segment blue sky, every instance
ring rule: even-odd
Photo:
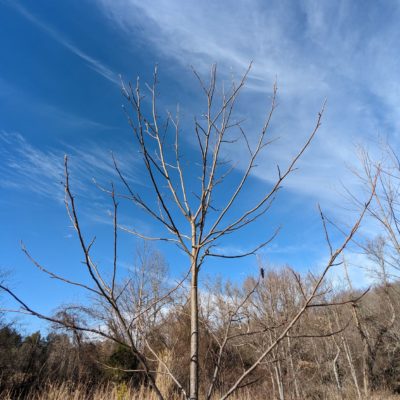
[[[344,197],[344,186],[361,198],[363,191],[350,169],[357,165],[357,146],[363,145],[376,155],[379,140],[388,139],[395,148],[399,146],[400,96],[399,78],[400,6],[397,1],[244,1],[195,1],[157,0],[150,3],[132,0],[72,0],[65,2],[1,0],[0,5],[0,212],[2,223],[0,268],[9,271],[10,285],[30,304],[48,313],[61,303],[79,300],[82,295],[50,280],[34,269],[20,250],[20,240],[24,242],[34,257],[48,268],[72,277],[82,278],[81,255],[63,204],[62,170],[64,153],[70,156],[72,186],[87,236],[96,235],[99,241],[94,254],[106,272],[112,258],[110,201],[92,184],[92,177],[104,184],[116,179],[110,156],[112,150],[131,181],[146,193],[147,186],[137,149],[123,113],[119,79],[150,81],[156,62],[160,73],[160,109],[171,110],[179,103],[185,127],[183,149],[189,160],[194,148],[190,121],[204,109],[204,100],[190,68],[194,66],[201,75],[207,76],[211,63],[217,63],[221,83],[243,74],[252,59],[254,64],[237,113],[246,117],[249,136],[255,135],[265,115],[274,81],[278,82],[278,105],[271,128],[271,137],[279,137],[260,160],[242,202],[243,206],[268,187],[276,176],[276,163],[284,167],[311,131],[324,99],[328,99],[322,127],[311,147],[299,164],[299,169],[286,183],[270,214],[259,224],[220,245],[228,249],[246,250],[282,224],[281,234],[261,255],[270,263],[278,265],[289,263],[299,270],[319,267],[328,254],[317,209],[317,203],[334,219],[345,226],[356,216]],[[237,281],[257,270],[256,259],[239,262],[209,262],[203,274],[221,274]],[[136,226],[155,234],[159,227],[128,204],[121,204],[121,218],[127,226]],[[172,276],[179,276],[186,267],[185,260],[176,254],[176,249],[160,245],[169,263]],[[121,235],[121,264],[126,265],[134,258],[135,240],[127,235]],[[240,175],[244,149],[234,145],[229,156],[238,163],[236,173]],[[360,270],[354,269],[353,276],[356,281],[365,281]],[[30,327],[39,327],[39,322],[31,321]],[[361,257],[353,254],[355,265]]]

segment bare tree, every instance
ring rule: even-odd
[[[368,210],[371,222],[375,224],[377,236],[363,241],[359,240],[357,243],[359,246],[378,268],[369,271],[377,276],[379,281],[385,281],[399,278],[398,272],[400,271],[400,219],[399,215],[400,211],[399,207],[400,193],[400,160],[397,154],[389,144],[383,144],[382,154],[380,160],[373,159],[365,148],[361,148],[359,152],[361,164],[361,171],[354,171],[367,190],[374,185],[374,175],[377,168],[381,171],[377,180],[373,201]],[[353,195],[350,194],[352,200],[356,204],[362,207],[362,202]]]
[[[364,147],[360,149],[361,170],[355,173],[366,188],[375,188],[372,202],[367,209],[370,220],[377,232],[375,237],[357,240],[357,244],[369,261],[368,265],[363,266],[366,272],[376,279],[377,285],[374,292],[378,299],[373,303],[375,307],[380,301],[386,310],[383,317],[373,322],[369,315],[375,314],[375,310],[370,310],[366,301],[353,307],[352,312],[355,324],[363,345],[363,382],[365,395],[369,396],[375,385],[374,380],[374,370],[379,349],[382,345],[386,335],[388,335],[396,320],[397,313],[393,298],[394,290],[391,284],[399,278],[400,264],[400,219],[399,215],[400,187],[400,160],[397,154],[389,144],[383,143],[381,147],[382,152],[379,160],[374,159]],[[355,204],[362,206],[362,202],[352,194],[351,198]],[[347,266],[345,263],[347,280],[350,290],[353,290],[351,282],[347,273]],[[374,179],[374,171],[379,168],[380,172],[378,179]]]
[[[260,156],[274,140],[269,135],[270,122],[276,106],[277,87],[273,87],[271,103],[256,139],[245,131],[243,122],[235,118],[235,107],[251,68],[251,64],[238,83],[232,82],[229,91],[221,90],[217,83],[216,67],[212,66],[210,78],[207,83],[194,71],[205,99],[205,110],[201,117],[194,119],[193,134],[197,144],[197,151],[189,171],[186,167],[181,142],[182,130],[178,109],[175,116],[168,112],[163,118],[158,106],[158,75],[155,69],[153,83],[145,86],[151,102],[146,102],[138,79],[135,86],[122,84],[122,91],[130,107],[126,112],[129,123],[135,136],[154,197],[150,200],[139,193],[126,177],[115,157],[114,162],[115,169],[125,189],[125,193],[116,193],[113,185],[110,189],[102,188],[111,198],[113,206],[114,244],[111,280],[104,279],[91,255],[94,240],[87,241],[83,234],[70,184],[67,157],[65,161],[65,182],[66,208],[76,232],[84,257],[84,263],[92,284],[88,285],[61,277],[44,268],[24,250],[38,268],[52,277],[85,290],[101,301],[112,317],[112,327],[94,327],[89,323],[80,325],[70,320],[42,315],[31,308],[9,289],[1,285],[22,307],[23,312],[81,331],[91,332],[127,346],[136,358],[159,399],[164,398],[155,379],[151,359],[155,359],[165,373],[169,374],[185,398],[195,400],[199,399],[199,340],[201,319],[199,313],[199,272],[206,259],[212,257],[229,259],[240,258],[253,255],[272,241],[279,229],[268,237],[262,238],[247,252],[234,254],[217,250],[223,240],[244,229],[267,213],[284,181],[296,168],[296,164],[309,146],[320,126],[324,107],[318,114],[315,125],[301,147],[285,167],[277,165],[275,181],[245,209],[239,199],[245,192],[248,182]],[[120,198],[129,199],[164,228],[164,233],[153,237],[133,229],[123,228],[134,235],[147,240],[161,240],[175,244],[188,258],[188,273],[174,288],[150,301],[143,302],[143,296],[139,296],[140,302],[135,310],[127,309],[126,295],[132,285],[117,285],[117,233],[120,226],[118,219],[118,202]],[[145,315],[156,315],[162,302],[174,291],[181,287],[187,276],[190,280],[190,366],[189,393],[159,356],[146,336],[140,319]],[[325,268],[307,293],[299,280],[298,284],[303,297],[299,306],[277,335],[272,336],[269,344],[220,399],[226,399],[245,384],[248,378],[271,352],[275,351],[309,308],[323,306],[318,301],[322,284],[326,275],[355,234],[370,202],[370,197],[352,228],[334,251],[323,219],[330,255]],[[227,186],[227,177],[237,166],[226,160],[230,146],[239,146],[246,149],[248,161],[240,160],[240,175],[232,189],[232,176]],[[230,313],[220,347],[222,353],[231,334],[232,316],[238,314],[244,305],[240,301]],[[89,318],[101,318],[94,309],[86,309]],[[213,378],[208,390],[207,398],[211,397],[216,383]],[[217,358],[213,376],[220,374],[220,363]],[[217,191],[222,185],[224,192],[223,201]],[[140,285],[135,287],[135,292],[143,290]],[[189,179],[194,176],[199,180]]]
[[[244,191],[249,178],[261,153],[272,142],[267,132],[276,106],[276,85],[273,90],[271,106],[263,126],[254,145],[242,126],[242,122],[235,119],[234,110],[239,94],[244,87],[251,65],[237,85],[233,82],[229,91],[218,96],[216,66],[212,68],[208,84],[194,71],[205,97],[206,105],[202,119],[195,119],[193,130],[197,139],[200,162],[197,173],[200,183],[198,187],[190,191],[191,186],[187,183],[182,161],[180,138],[181,130],[179,115],[172,116],[169,112],[164,120],[160,117],[157,105],[157,70],[156,68],[152,86],[147,85],[151,98],[151,105],[149,113],[143,105],[143,96],[138,79],[136,87],[123,85],[123,92],[133,111],[134,117],[127,112],[129,122],[137,139],[148,175],[153,188],[158,210],[145,201],[128,183],[116,162],[115,167],[125,185],[131,200],[141,207],[164,227],[167,235],[161,238],[151,238],[173,242],[188,256],[190,267],[191,294],[190,298],[191,306],[190,386],[189,396],[191,400],[197,399],[199,394],[199,374],[198,370],[199,356],[199,320],[198,277],[201,266],[207,257],[238,258],[252,255],[272,241],[277,232],[270,237],[263,240],[246,253],[238,254],[219,253],[215,250],[217,244],[226,237],[241,230],[264,215],[270,207],[284,180],[294,171],[296,163],[310,144],[320,125],[323,109],[318,115],[316,125],[302,147],[283,170],[278,166],[275,183],[259,198],[254,200],[254,205],[237,213],[239,195]],[[242,176],[224,204],[216,206],[216,190],[235,167],[225,161],[224,156],[227,147],[240,141],[248,152],[248,160],[242,169]],[[134,231],[138,236],[143,237],[141,233]],[[168,150],[171,144],[174,151]],[[163,192],[166,186],[168,194]],[[235,208],[236,213],[230,213]]]

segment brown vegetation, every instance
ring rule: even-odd
[[[393,320],[390,303],[397,310],[400,304],[400,285],[396,283],[380,283],[364,295],[347,290],[338,291],[326,284],[318,297],[330,306],[308,308],[304,317],[269,354],[236,395],[238,399],[254,398],[291,399],[368,399],[383,391],[394,394],[400,390],[400,351],[398,345],[400,326],[398,319]],[[117,345],[111,341],[55,332],[42,339],[39,333],[23,338],[11,327],[4,326],[0,331],[1,388],[4,398],[12,393],[13,398],[112,398],[155,398],[144,373],[138,371],[138,361],[133,358],[128,348]],[[204,384],[200,389],[206,396],[210,383],[215,382],[215,389],[209,398],[217,400],[236,380],[238,375],[256,360],[284,330],[287,323],[302,306],[303,291],[309,291],[314,279],[311,275],[299,277],[289,267],[277,269],[266,269],[265,277],[261,282],[248,277],[242,288],[220,283],[215,285],[201,297],[201,316],[200,381]],[[148,350],[147,356],[158,386],[166,399],[183,398],[166,369],[187,387],[188,375],[184,369],[189,361],[185,345],[189,340],[190,324],[187,307],[177,302],[162,319],[157,320],[146,337],[157,354],[151,362],[152,353]],[[367,332],[370,350],[366,350],[364,336]],[[214,372],[217,364],[220,369],[216,379]],[[226,341],[224,352],[219,351]]]

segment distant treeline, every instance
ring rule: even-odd
[[[400,304],[400,285],[396,282],[382,281],[366,293],[348,288],[339,291],[327,283],[304,317],[279,344],[254,373],[242,390],[248,393],[254,392],[254,400],[267,392],[272,399],[365,399],[382,390],[393,393],[400,392],[400,323],[397,315]],[[241,287],[219,282],[205,290],[201,298],[201,343],[200,374],[205,385],[212,381],[216,363],[221,368],[216,385],[215,396],[231,385],[239,373],[254,362],[265,349],[276,340],[285,324],[298,310],[314,279],[312,275],[300,276],[287,267],[279,269],[266,269],[264,279],[248,278]],[[140,370],[140,364],[129,348],[106,339],[85,335],[76,330],[56,330],[44,337],[38,332],[24,337],[14,325],[3,324],[0,330],[0,391],[24,398],[24,394],[42,390],[48,384],[84,384],[90,399],[90,392],[103,385],[122,384],[134,390],[147,385],[145,375]],[[155,354],[149,353],[150,366],[158,380],[165,379],[163,386],[172,398],[180,393],[165,371],[165,364],[176,378],[185,385],[189,384],[186,368],[189,363],[187,348],[190,338],[190,319],[186,303],[176,298],[162,314],[150,321],[142,321],[143,326],[136,343],[148,341]],[[221,357],[221,344],[226,335],[229,322],[229,340]],[[233,313],[237,304],[241,305],[240,312]]]
[[[83,384],[88,390],[93,389],[99,385],[110,382],[125,382],[129,385],[135,385],[141,381],[140,373],[134,374],[111,368],[116,367],[124,369],[133,369],[137,368],[137,362],[127,349],[110,342],[83,340],[77,335],[53,332],[43,337],[39,331],[28,336],[23,336],[13,325],[3,325],[0,329],[0,392],[13,392],[16,398],[25,394],[36,390],[40,391],[47,383],[58,384],[67,382],[72,384],[76,383]]]

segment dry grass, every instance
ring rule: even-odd
[[[20,396],[16,396],[15,393],[9,392],[1,395],[1,399],[8,400],[91,400],[139,400],[143,399],[156,400],[156,397],[147,389],[143,387],[138,390],[133,390],[124,384],[102,386],[97,388],[93,391],[89,391],[83,384],[73,385],[66,383],[64,383],[59,385],[49,384],[39,391],[33,391],[26,395]]]
[[[1,400],[157,400],[156,396],[147,388],[143,386],[141,388],[133,390],[125,384],[111,384],[97,388],[89,393],[88,388],[82,384],[75,385],[64,383],[59,385],[49,384],[45,385],[41,391],[19,396],[11,392],[0,394]],[[270,393],[260,393],[258,395],[242,393],[231,397],[231,400],[264,400],[267,398],[273,400]],[[394,395],[387,392],[381,392],[370,396],[362,400],[400,400],[400,395]],[[339,400],[338,394],[333,394],[326,393],[323,400]],[[170,392],[165,400],[180,400],[183,398]],[[347,400],[355,400],[358,398],[348,394],[343,397]],[[217,400],[218,396],[214,398]],[[166,387],[164,389],[170,389]]]

